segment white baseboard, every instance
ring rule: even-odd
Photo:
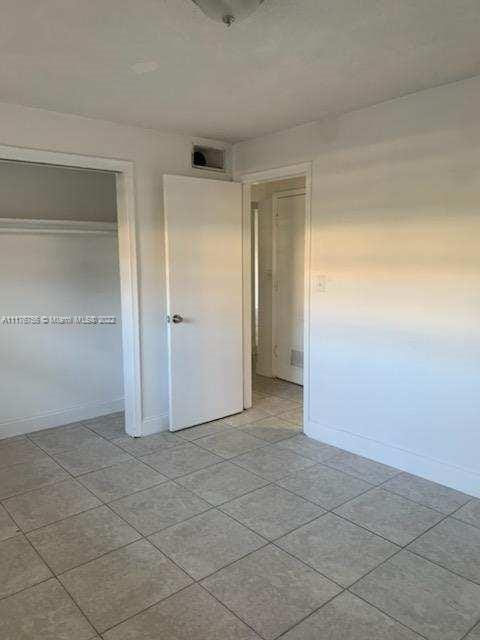
[[[146,436],[165,431],[168,431],[169,427],[169,418],[168,414],[163,414],[151,417],[143,419],[143,436]]]
[[[124,410],[124,398],[119,398],[111,401],[91,403],[31,416],[0,422],[0,439],[19,435],[52,427],[60,426],[74,422],[85,420],[112,413],[118,412]]]
[[[273,378],[274,377],[273,370],[271,369],[264,369],[260,366],[257,365],[256,370],[253,372],[257,375],[269,378]]]
[[[470,470],[428,457],[424,455],[344,430],[326,427],[310,419],[304,428],[305,434],[310,437],[388,465],[480,498],[480,474]]]

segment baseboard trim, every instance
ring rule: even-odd
[[[169,418],[168,414],[161,414],[161,415],[149,417],[144,419],[142,425],[143,426],[142,433],[143,436],[153,435],[153,434],[169,430]]]
[[[111,401],[89,403],[33,416],[20,418],[8,421],[0,422],[0,440],[4,438],[15,436],[48,428],[60,426],[74,422],[85,420],[112,413],[118,412],[124,410],[124,398],[119,398]]]
[[[473,471],[431,458],[424,455],[341,429],[326,427],[317,422],[310,419],[306,424],[304,431],[306,435],[314,439],[339,447],[348,451],[394,467],[480,498],[480,475]]]

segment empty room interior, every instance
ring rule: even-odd
[[[416,2],[305,0],[161,0],[78,2],[1,0],[0,59],[0,639],[9,640],[480,640],[480,19],[478,0]]]

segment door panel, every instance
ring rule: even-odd
[[[305,267],[304,262],[305,228],[305,192],[291,192],[275,196],[274,213],[274,332],[273,363],[275,376],[298,384],[303,384],[303,339],[304,317],[304,279]]]
[[[183,322],[168,324],[170,412],[170,430],[176,430],[220,418],[243,410],[243,372],[242,231],[242,196],[241,185],[237,183],[179,176],[164,176],[164,199],[165,203],[168,313],[170,319],[176,314],[183,318]]]

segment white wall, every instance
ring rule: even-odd
[[[206,143],[201,139],[171,134],[164,134],[151,130],[114,124],[105,121],[74,116],[8,104],[0,104],[0,144],[128,160],[134,162],[135,173],[139,252],[141,342],[144,422],[150,431],[166,428],[168,407],[167,398],[167,372],[165,308],[164,239],[162,177],[165,173],[187,174],[218,179],[229,179],[229,175],[190,169],[191,142]]]
[[[123,409],[122,342],[117,238],[115,233],[107,235],[60,234],[21,232],[4,234],[0,233],[0,316],[54,316],[112,315],[118,317],[117,325],[52,324],[26,325],[0,324],[0,438],[38,429],[67,423]]]
[[[311,295],[311,324],[310,401],[306,431],[311,436],[480,496],[480,77],[420,93],[331,120],[236,145],[234,152],[235,174],[313,160],[312,227],[312,274],[327,275],[327,291]]]
[[[252,202],[258,202],[258,238],[259,260],[259,330],[258,335],[257,374],[271,377],[273,373],[273,355],[272,351],[273,335],[273,293],[272,289],[273,259],[273,194],[287,190],[305,188],[305,177],[297,177],[285,180],[280,180],[254,185],[251,192]]]
[[[0,161],[0,217],[15,218],[31,218],[65,220],[84,220],[104,222],[116,222],[116,197],[115,174],[98,171],[91,171],[21,162]]]

